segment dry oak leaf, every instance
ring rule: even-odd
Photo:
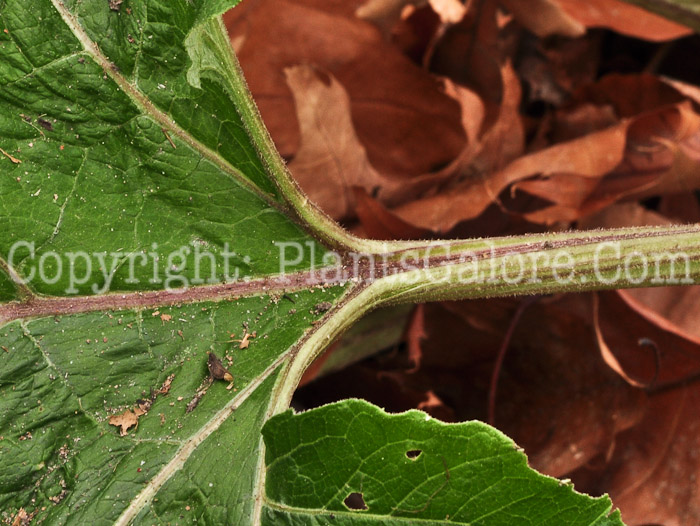
[[[521,347],[506,358],[511,362],[497,407],[498,421],[515,434],[519,443],[530,451],[531,463],[548,474],[557,477],[567,476],[573,471],[585,465],[598,455],[611,456],[617,435],[638,423],[643,415],[644,394],[624,384],[595,354],[595,348],[591,338],[590,295],[556,297],[532,308],[524,313],[520,331],[512,345]],[[525,338],[535,343],[524,343]]]
[[[117,415],[111,415],[109,419],[109,424],[120,428],[120,436],[127,436],[129,428],[138,426],[138,420],[141,415],[146,413],[138,407],[133,410],[127,409],[122,413]]]
[[[598,357],[592,336],[590,295],[578,294],[543,298],[527,308],[513,333],[500,374],[495,408],[496,424],[527,450],[532,465],[552,476],[561,477],[585,465],[593,458],[608,451],[617,434],[638,422],[642,416],[643,393],[627,385]],[[438,382],[440,396],[453,402],[458,419],[484,418],[494,359],[520,299],[498,299],[451,302],[426,307],[428,332],[432,335],[424,344],[422,371],[433,371],[433,382]]]
[[[601,354],[610,367],[632,386],[656,390],[680,386],[684,381],[700,376],[700,344],[673,330],[673,325],[656,323],[645,316],[644,310],[632,309],[622,296],[614,292],[598,293],[594,308],[594,317],[596,336]]]
[[[288,167],[307,195],[335,219],[349,218],[363,213],[357,192],[372,193],[374,199],[386,206],[412,200],[464,171],[485,148],[479,140],[484,117],[484,105],[475,93],[446,79],[442,79],[445,92],[460,104],[464,131],[468,141],[458,156],[443,169],[402,180],[384,176],[371,166],[364,147],[357,137],[351,116],[350,100],[343,86],[331,75],[307,65],[301,65],[285,70],[287,82],[295,97],[296,109],[301,135],[301,145],[294,159]],[[497,124],[485,137],[500,136],[515,129],[510,122],[503,130]],[[423,231],[409,226],[413,234]],[[362,201],[366,206],[372,198],[368,197]],[[325,178],[320,183],[319,174]],[[386,234],[377,233],[376,238]]]

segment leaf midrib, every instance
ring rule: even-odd
[[[318,269],[252,279],[206,285],[191,286],[186,289],[140,291],[132,292],[113,292],[105,294],[85,296],[38,296],[27,288],[28,299],[0,304],[0,326],[15,320],[56,315],[66,315],[107,310],[141,309],[208,301],[223,301],[261,295],[276,295],[304,290],[318,286],[331,286],[342,285],[354,277],[350,275],[347,280],[332,282],[320,279],[319,274],[336,267],[323,267]],[[9,271],[9,266],[0,258],[0,269]]]

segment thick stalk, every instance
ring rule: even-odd
[[[360,317],[374,308],[390,304],[537,294],[546,294],[610,289],[693,284],[700,281],[700,225],[681,225],[668,227],[649,227],[523,236],[485,240],[449,242],[391,254],[375,262],[368,253],[359,257],[361,263],[351,278],[358,283],[329,315],[326,322],[305,341],[293,357],[283,377],[278,403],[273,408],[272,414],[286,409],[293,393],[305,370],[327,345]]]

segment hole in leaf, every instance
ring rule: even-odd
[[[356,492],[351,493],[345,498],[344,503],[348,509],[355,511],[363,511],[369,509],[364,500],[363,494]]]
[[[411,460],[415,460],[422,454],[422,450],[417,449],[415,450],[410,450],[406,452],[406,457]]]

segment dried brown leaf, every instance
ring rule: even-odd
[[[399,218],[377,200],[373,198],[362,188],[354,187],[353,191],[355,199],[355,212],[361,224],[361,229],[359,233],[365,237],[376,239],[419,239],[428,237],[429,230],[416,227]]]
[[[700,428],[698,424],[697,409],[700,405],[700,384],[695,383],[657,394],[649,398],[644,407],[644,417],[641,422],[616,437],[613,454],[603,469],[590,469],[580,477],[587,476],[591,483],[586,487],[574,477],[578,488],[598,495],[602,491],[609,493],[614,503],[622,512],[626,524],[637,525],[662,524],[666,526],[686,526],[700,523],[700,495],[694,480],[700,467],[697,452],[700,447]]]
[[[293,158],[300,143],[299,127],[295,121],[294,100],[285,80],[284,69],[301,64],[312,64],[335,77],[348,93],[355,133],[366,150],[370,163],[380,173],[404,178],[430,172],[454,159],[463,146],[465,139],[460,123],[457,103],[444,93],[440,81],[405,56],[400,49],[384,39],[373,25],[356,17],[354,13],[360,2],[347,2],[308,0],[260,0],[256,2],[244,2],[228,13],[226,19],[233,38],[246,34],[239,57],[248,82],[265,122],[282,154],[289,158]]]
[[[576,141],[592,143],[594,148],[589,152],[604,161],[607,147],[619,154],[619,147],[624,144],[624,155],[605,169],[604,163],[600,164],[601,170],[587,172],[574,170],[520,182],[515,187],[552,203],[552,205],[524,216],[530,221],[550,224],[559,221],[573,221],[598,211],[617,201],[643,198],[689,191],[700,187],[700,118],[689,102],[685,101],[676,105],[663,107],[643,114],[634,119],[624,120],[615,127],[583,137]],[[611,130],[625,131],[624,137],[618,135],[617,140],[596,142]],[[549,150],[559,148],[553,145]]]
[[[679,287],[675,286],[620,290],[618,293],[627,306],[635,311],[649,322],[662,329],[700,346],[700,325],[697,321],[700,317],[700,290],[696,287]],[[636,203],[625,203],[609,207],[598,214],[586,220],[582,225],[586,228],[608,228],[653,225],[665,225],[673,223],[667,217],[647,209]],[[680,284],[684,278],[686,269],[684,260],[679,260],[676,269],[676,279]],[[652,260],[649,264],[649,272],[653,274],[655,270],[655,264]],[[699,206],[696,199],[692,198],[695,209],[694,215],[698,213]]]
[[[503,95],[498,118],[479,139],[476,154],[465,150],[457,160],[454,169],[471,172],[465,180],[435,195],[409,202],[395,208],[394,213],[402,220],[416,227],[439,232],[446,232],[458,223],[478,216],[496,199],[500,190],[489,183],[491,171],[500,168],[522,153],[524,146],[524,133],[518,109],[521,96],[521,91],[518,79],[511,65],[507,63],[501,68]],[[467,111],[472,105],[467,104],[462,106]],[[468,124],[474,130],[476,125]]]
[[[390,35],[395,25],[399,21],[404,10],[407,6],[418,7],[426,5],[429,0],[368,0],[355,11],[357,17],[369,21],[381,29],[386,36]]]
[[[405,338],[407,346],[409,360],[413,363],[412,367],[405,372],[409,373],[413,373],[420,369],[422,357],[422,350],[421,346],[423,341],[428,337],[425,326],[425,313],[424,304],[420,304],[415,307],[406,330]]]
[[[324,74],[309,66],[298,66],[285,69],[287,82],[294,96],[302,143],[294,159],[289,166],[292,173],[310,199],[321,205],[326,213],[337,219],[348,216],[355,207],[351,187],[358,186],[368,190],[379,186],[383,192],[398,188],[399,183],[386,180],[370,165],[364,148],[357,137],[351,118],[350,101],[345,90],[332,75]]]
[[[516,20],[539,37],[545,37],[553,35],[572,37],[577,37],[585,34],[585,26],[563,9],[558,0],[500,0],[501,4],[512,13]]]
[[[618,437],[614,450],[601,470],[579,473],[585,485],[578,486],[585,490],[595,492],[605,488],[630,524],[653,523],[673,525],[695,524],[700,517],[700,499],[694,485],[688,483],[694,476],[698,468],[697,456],[699,423],[697,417],[697,408],[700,401],[700,389],[697,380],[700,376],[700,345],[677,333],[671,325],[647,318],[642,311],[632,309],[622,296],[614,292],[601,293],[598,317],[599,335],[623,371],[622,377],[644,385],[649,392],[643,420]]]

